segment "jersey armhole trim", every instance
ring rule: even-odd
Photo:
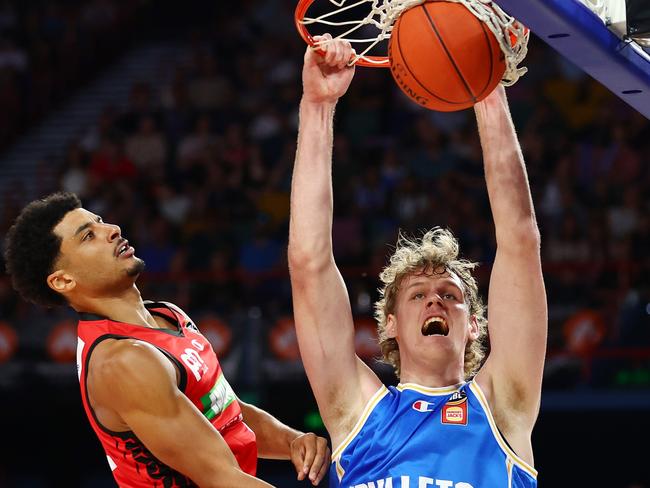
[[[339,483],[341,482],[344,475],[345,475],[345,471],[340,464],[340,460],[338,459],[334,461],[334,462],[336,473]]]
[[[332,460],[335,461],[339,458],[343,451],[358,434],[377,404],[389,391],[383,384],[369,400],[363,410],[360,417],[351,431],[337,448],[332,450]]]
[[[512,460],[508,457],[506,459],[506,463],[508,479],[508,488],[512,488],[512,478],[513,464]]]
[[[513,463],[536,479],[538,473],[536,469],[517,456],[515,452],[510,448],[497,427],[485,396],[482,390],[476,381],[472,380],[469,384],[470,388],[474,393],[486,415],[489,424],[495,439],[502,450]]]

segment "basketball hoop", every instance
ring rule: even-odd
[[[389,39],[395,22],[402,13],[409,8],[425,3],[425,0],[300,0],[295,11],[296,26],[303,39],[311,46],[317,48],[333,41],[330,40],[314,41],[312,29],[321,27],[323,33],[336,29],[343,32],[332,33],[333,39],[341,39],[350,42],[357,53],[350,63],[368,67],[389,67],[389,60],[387,54],[373,54],[379,44]],[[463,5],[493,32],[505,56],[506,69],[501,82],[506,86],[514,84],[528,69],[518,66],[526,56],[529,33],[528,29],[506,13],[497,5],[490,0],[445,0]],[[329,9],[325,12],[313,17],[307,15],[308,9],[315,4]],[[367,8],[367,14],[355,18],[356,11],[363,6]],[[376,34],[370,36],[364,31],[374,27]]]

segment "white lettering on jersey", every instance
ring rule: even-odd
[[[453,481],[440,479],[438,480],[428,477],[420,476],[417,478],[418,488],[428,488],[434,485],[441,488],[473,488],[473,486],[466,482],[460,482],[454,483]],[[393,488],[393,480],[392,476],[387,478],[354,485],[350,485],[350,488]],[[402,475],[400,478],[400,487],[396,486],[395,488],[410,488],[410,476],[406,475]]]
[[[389,478],[378,480],[375,486],[375,482],[363,483],[349,488],[393,488],[392,477]]]
[[[205,347],[204,345],[195,339],[194,338],[191,342],[194,347],[199,351],[203,351]]]
[[[181,359],[187,366],[192,372],[197,381],[200,381],[202,374],[206,372],[207,367],[202,359],[198,353],[194,350],[190,348],[186,348],[184,354],[181,354]]]
[[[79,338],[78,336],[77,341],[76,359],[77,367],[77,371],[79,380],[80,382],[80,378],[82,370],[82,355],[85,345],[84,341]]]

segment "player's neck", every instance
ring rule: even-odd
[[[412,383],[431,388],[441,388],[456,385],[464,382],[464,373],[462,367],[447,365],[443,367],[433,368],[419,365],[407,364],[402,365],[400,377],[400,383]]]
[[[145,306],[139,291],[135,285],[118,294],[107,297],[91,297],[85,300],[83,304],[76,305],[74,308],[79,311],[88,312],[109,318],[114,321],[150,327],[158,327],[156,322]]]

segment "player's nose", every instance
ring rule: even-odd
[[[108,238],[109,242],[111,242],[121,237],[121,229],[118,225],[110,224],[105,224],[109,227],[108,234]]]
[[[436,293],[428,298],[427,304],[427,308],[432,308],[437,305],[437,306],[441,307],[444,305],[444,301],[442,300],[441,296]]]

